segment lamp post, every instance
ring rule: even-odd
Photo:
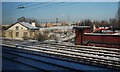
[[[63,22],[64,29],[64,33],[65,35],[65,31],[64,20]],[[63,17],[65,17],[65,15],[60,15]]]
[[[69,16],[62,15],[63,17],[67,17],[68,28],[67,31],[68,41],[69,43]],[[65,31],[65,25],[64,27],[64,33]]]
[[[67,17],[68,23],[68,43],[69,41],[69,16]]]

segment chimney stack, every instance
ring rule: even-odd
[[[32,22],[32,26],[36,27],[35,24],[35,22]]]

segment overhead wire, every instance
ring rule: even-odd
[[[7,10],[4,11],[7,11],[6,13],[12,12],[18,10],[18,7],[21,5],[21,6],[23,6],[23,4],[18,5],[16,8],[13,8],[13,9],[8,9],[6,8]],[[28,8],[28,7],[33,7],[37,5],[43,4],[43,3],[36,3],[36,4],[31,4],[31,5],[24,5],[24,7],[27,7]],[[45,4],[45,3],[44,3]]]
[[[39,13],[40,12],[44,12],[44,9],[48,9],[61,6],[68,5],[64,2],[54,2],[52,3],[47,5],[41,6],[36,7],[31,9],[31,8],[28,10],[21,10],[21,12],[19,11],[19,13],[13,13],[15,14],[13,15],[18,14],[18,16],[20,12],[21,16],[23,12],[24,15],[26,11],[27,13],[27,14],[34,11],[31,11],[35,9],[40,9]],[[71,2],[71,4],[69,2],[69,5],[75,4],[77,3],[75,2]],[[35,12],[37,12],[36,10]],[[53,5],[53,3],[54,3],[54,4]],[[30,11],[29,12],[29,10],[30,10]],[[11,13],[11,15],[12,15],[12,14]]]
[[[7,8],[4,9],[8,9],[10,10],[6,10],[8,11],[12,10],[11,11],[15,10],[19,10],[18,9],[19,6],[23,6],[27,7],[27,8],[36,6],[37,5],[41,5],[46,4],[53,1],[57,1],[55,0],[48,0],[50,1],[38,3],[34,2],[31,3],[37,3],[35,4],[29,4],[28,2],[20,4],[15,8],[11,9]],[[9,2],[3,2],[2,5],[5,6],[3,5]]]
[[[8,6],[6,7],[6,5],[5,4],[9,5],[7,4],[8,2],[3,2],[2,5],[5,11],[6,10],[6,11],[13,11],[13,10],[16,10],[16,8],[9,9],[11,7],[11,4],[10,3],[13,3],[13,2],[9,2],[10,6]],[[19,7],[20,5],[25,5],[29,3],[24,3],[24,4],[23,3],[18,5]],[[14,2],[15,3],[15,2]]]
[[[17,12],[21,12],[21,13],[28,12],[29,10],[38,9],[39,8],[39,9],[46,8],[51,6],[57,6],[57,5],[63,4],[64,2],[58,2],[54,4],[48,4],[48,5],[38,6],[33,8],[29,8],[29,9],[22,9]],[[8,14],[11,14],[11,13],[8,13]],[[45,4],[45,3],[44,4]],[[13,12],[12,12],[13,13]]]

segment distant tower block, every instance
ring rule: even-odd
[[[94,21],[95,20],[91,20],[92,24]]]
[[[56,23],[58,23],[58,18],[56,18]]]

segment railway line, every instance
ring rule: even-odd
[[[90,56],[90,53],[92,57],[98,57],[98,55],[96,53],[94,56],[94,53],[81,52],[76,51],[78,52],[74,51],[70,51],[64,50],[58,50],[54,48],[53,49],[51,48],[45,48],[41,47],[41,48],[34,47],[33,49],[41,50],[52,51],[50,52],[54,51],[52,52],[64,53],[65,55],[65,53],[69,54],[82,55],[84,54],[84,56],[88,56],[88,53]],[[110,58],[110,57],[109,55],[109,59],[112,60],[118,61],[118,58]],[[107,59],[107,57],[103,57],[101,58]],[[104,56],[104,55],[103,54],[103,56]],[[100,57],[101,57],[101,56],[100,55]]]
[[[33,66],[39,68],[37,69],[41,69],[41,68],[41,64],[40,63],[42,62],[46,64],[43,65],[42,63],[42,65],[44,68],[42,68],[44,71],[45,69],[48,70],[52,70],[50,69],[54,70],[58,70],[58,71],[62,69],[63,70],[67,72],[73,72],[82,71],[86,71],[86,68],[84,66],[86,65],[82,65],[77,63],[73,61],[66,60],[54,57],[48,56],[49,55],[40,54],[36,53],[38,54],[34,54],[33,52],[29,51],[30,52],[23,50],[17,49],[17,50],[13,48],[5,48],[4,46],[3,53],[3,57],[14,60],[21,62],[26,64],[26,63],[31,65],[29,66]],[[106,69],[92,66],[87,66],[87,69],[90,70],[108,70],[110,69]],[[49,64],[48,67],[47,69],[46,67],[46,66],[44,65]]]
[[[69,47],[82,48],[90,49],[99,50],[109,51],[116,52],[120,52],[120,49],[118,48],[109,48],[101,47],[87,46],[73,45],[69,45],[57,43],[45,43],[38,42],[34,43],[34,45],[38,45],[45,44],[49,45],[49,44],[53,46],[58,46],[65,47]],[[12,45],[17,44],[24,44],[28,46],[33,45],[33,43],[28,41],[23,42],[25,41],[21,41],[9,40],[3,41],[5,40],[1,41],[4,43],[4,42],[10,44],[14,44]]]
[[[117,52],[120,52],[120,49],[118,48],[110,48],[100,47],[88,46],[75,45],[68,45],[55,43],[53,43],[51,44],[56,46],[60,45],[62,47],[70,47],[83,48],[89,49],[100,50],[111,51],[115,52],[113,51]]]
[[[3,51],[3,57],[6,58],[17,61],[21,63],[28,64],[26,65],[32,66],[38,69],[39,70],[50,71],[55,70],[59,70],[70,71],[74,72],[78,70],[76,70],[71,68],[71,69],[63,66],[57,65],[57,64],[44,61],[46,59],[42,60],[40,60],[44,58],[42,57],[37,57],[36,59],[35,55],[33,55],[35,56],[22,53],[19,53],[19,54],[15,52],[9,51]],[[32,56],[34,57],[31,57]],[[48,68],[45,68],[46,67]]]
[[[55,46],[51,46],[51,47],[47,45],[48,46],[44,45],[46,46],[42,45],[43,46],[39,45],[41,46],[38,45],[37,47],[43,47],[53,49],[62,50],[74,52],[78,52],[83,53],[81,52],[91,54],[102,55],[100,56],[104,55],[102,56],[107,56],[118,57],[119,59],[119,53],[117,52],[111,52],[113,51],[109,52],[111,51],[98,50],[91,49],[81,48],[69,47],[65,48],[67,47]]]
[[[77,61],[81,63],[81,62],[84,63],[88,64],[92,65],[90,64],[95,65],[105,67],[117,69],[119,69],[119,62],[117,61],[108,60],[94,57],[87,56],[83,56],[78,54],[78,55],[66,53],[67,52],[63,53],[65,52],[60,52],[45,50],[39,50],[41,49],[37,50],[39,49],[27,48],[22,48],[23,49],[28,50],[32,52],[34,51],[35,52],[44,53],[45,54],[46,53],[53,56],[64,58],[71,59]],[[21,49],[21,48],[20,48],[20,49]]]
[[[89,46],[83,46],[69,45],[65,45],[61,44],[63,45],[56,43],[34,43],[34,46],[32,46],[33,44],[28,43],[27,45],[23,44],[22,44],[16,48],[20,50],[22,50],[20,49],[27,51],[29,51],[41,54],[48,54],[49,56],[58,57],[64,59],[71,60],[76,62],[88,64],[97,66],[109,68],[114,69],[120,69],[120,63],[119,58],[120,60],[120,53],[119,55],[120,49],[106,48],[95,47]],[[5,42],[3,44],[5,43],[14,47],[15,47],[17,46],[13,43]],[[19,42],[18,43],[19,45]]]

